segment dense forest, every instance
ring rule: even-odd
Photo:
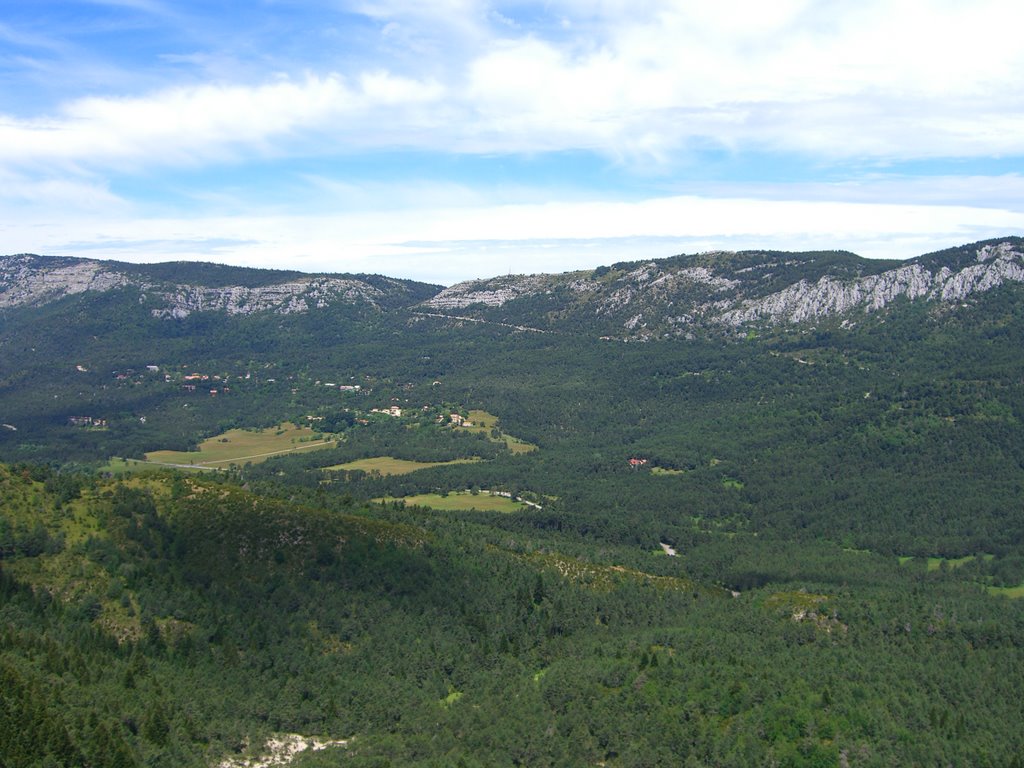
[[[336,305],[311,313],[157,317],[133,287],[6,312],[0,331],[0,701],[0,765],[226,766],[273,751],[272,741],[296,733],[327,745],[296,754],[293,766],[473,765],[744,766],[1020,765],[1024,714],[1024,558],[1024,289],[1011,283],[956,306],[906,302],[859,322],[825,321],[739,334],[630,342],[608,339],[573,322],[546,333],[401,309]],[[325,445],[188,471],[109,461],[163,449],[185,451],[234,429],[272,429],[286,422],[307,426]],[[814,270],[855,263],[850,255],[832,254]],[[489,508],[483,499],[508,499],[508,508]]]
[[[36,468],[14,468],[1,474],[9,519],[3,564],[2,731],[6,765],[201,765],[260,746],[274,733],[314,734],[348,743],[307,757],[300,765],[468,764],[795,765],[930,763],[1010,764],[1022,748],[1019,728],[1024,689],[1020,642],[1024,618],[1016,604],[986,597],[950,571],[898,565],[894,559],[821,544],[728,553],[711,546],[697,558],[702,578],[687,573],[686,561],[608,545],[574,548],[565,536],[493,528],[485,521],[406,509],[373,510],[338,499],[314,507],[246,492],[229,482],[167,475],[129,481],[86,479],[69,484]],[[755,563],[763,553],[773,581],[734,597],[711,582],[723,556]],[[796,555],[801,561],[791,574],[781,573]]]

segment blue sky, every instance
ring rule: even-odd
[[[716,249],[848,249],[869,257],[901,258],[988,237],[1024,233],[1024,48],[1018,41],[1024,10],[1010,0],[550,0],[546,2],[463,0],[259,0],[215,3],[160,0],[0,0],[0,250],[143,261],[190,259],[314,271],[378,273],[448,284],[478,276],[590,268],[607,263]]]

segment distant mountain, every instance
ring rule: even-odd
[[[553,275],[506,276],[466,282],[450,287],[423,303],[424,311],[556,330],[585,326],[611,336],[641,339],[692,335],[701,331],[732,332],[779,325],[836,320],[852,324],[901,302],[939,302],[949,305],[962,302],[1003,284],[1024,282],[1024,239],[1010,236],[926,255],[903,262],[864,259],[848,252],[791,253],[770,251],[717,252],[642,262],[622,263],[594,270]]]
[[[131,302],[144,305],[154,318],[182,319],[196,313],[247,315],[305,313],[341,305],[378,311],[411,310],[419,314],[496,323],[517,327],[637,340],[743,333],[798,324],[839,323],[849,326],[881,316],[895,305],[928,303],[951,308],[1004,284],[1024,283],[1024,238],[1008,237],[962,246],[903,261],[866,259],[844,251],[790,253],[774,251],[713,252],[648,261],[619,263],[590,270],[557,274],[511,275],[469,281],[446,287],[374,275],[310,274],[186,262],[146,265],[21,254],[0,258],[0,308],[40,307],[65,298],[125,289],[132,291]]]
[[[438,286],[372,275],[311,275],[289,271],[265,270],[186,262],[145,265],[22,254],[0,258],[0,307],[38,306],[86,292],[103,292],[125,288],[136,288],[150,304],[155,317],[182,318],[196,312],[215,311],[237,316],[267,312],[288,314],[322,308],[337,301],[380,309],[391,309],[417,303],[437,292]]]

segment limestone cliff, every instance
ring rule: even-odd
[[[564,274],[504,276],[467,282],[446,288],[384,277],[360,275],[310,275],[191,264],[141,266],[91,260],[20,255],[0,257],[0,308],[35,306],[84,293],[131,289],[155,317],[180,319],[198,312],[216,312],[228,315],[309,313],[340,302],[383,311],[415,307],[421,314],[498,323],[514,328],[584,333],[632,340],[741,332],[750,329],[837,321],[849,326],[880,315],[899,302],[928,302],[952,308],[1006,284],[1024,283],[1024,240],[1010,236],[901,261],[868,260],[846,252],[791,253],[766,251],[714,252],[629,263]]]
[[[321,309],[335,302],[365,305],[376,308],[413,303],[436,292],[437,287],[375,276],[298,275],[294,273],[266,274],[254,285],[207,285],[199,281],[169,280],[163,275],[147,274],[147,267],[90,260],[22,255],[0,257],[0,307],[37,306],[88,292],[103,292],[123,288],[135,288],[152,307],[153,316],[181,319],[195,312],[222,312],[231,316],[267,312],[286,314]],[[191,268],[183,264],[182,273]]]
[[[951,306],[1008,283],[1024,283],[1024,240],[1008,237],[900,262],[872,261],[847,253],[714,252],[557,275],[510,276],[472,281],[449,287],[424,303],[423,308],[438,312],[457,312],[462,316],[551,328],[589,326],[611,336],[636,339],[692,335],[699,332],[734,332],[743,328],[819,322],[837,318],[850,325],[888,308],[898,301],[944,303]]]

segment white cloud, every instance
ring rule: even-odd
[[[0,168],[0,201],[5,215],[0,216],[0,227],[40,216],[55,223],[67,215],[84,214],[93,217],[129,216],[133,208],[128,202],[111,192],[105,183],[96,179],[56,177],[37,179]]]
[[[321,77],[310,75],[297,82],[286,78],[256,86],[209,85],[174,88],[143,97],[124,98],[88,97],[69,103],[58,118],[32,120],[0,119],[0,160],[16,166],[48,162],[96,166],[129,164],[158,166],[183,162],[218,162],[243,152],[274,154],[287,151],[274,145],[312,131],[337,131],[343,134],[352,129],[348,121],[367,131],[366,116],[381,108],[408,110],[439,98],[443,90],[437,83],[413,81],[381,71],[362,74],[355,88],[339,75]]]
[[[648,199],[633,203],[595,202],[496,205],[456,196],[456,204],[404,209],[398,216],[393,208],[315,215],[285,215],[256,211],[249,215],[198,218],[137,218],[130,213],[102,218],[82,213],[55,220],[28,216],[0,220],[6,249],[142,261],[198,259],[256,266],[342,272],[372,272],[444,283],[507,272],[563,271],[617,261],[659,257],[714,248],[849,249],[866,256],[905,258],[939,248],[993,236],[1024,232],[1024,212],[964,205],[899,204],[681,196]]]
[[[735,2],[663,4],[646,15],[624,12],[616,2],[608,5],[598,37],[554,41],[532,36],[507,38],[468,65],[469,99],[496,147],[504,141],[519,149],[546,149],[552,144],[601,148],[614,153],[641,150],[668,152],[697,139],[738,146],[820,153],[827,157],[868,156],[918,157],[993,154],[1024,151],[1020,121],[1024,98],[1024,49],[1015,41],[1016,6],[1003,0],[967,4],[913,0],[827,4],[798,0],[783,3]]]
[[[893,159],[1024,154],[1024,48],[1016,40],[1016,5],[1006,0],[957,3],[944,0],[790,0],[768,3],[743,0],[716,3],[551,1],[551,30],[516,20],[517,3],[486,4],[472,0],[448,0],[427,6],[411,0],[371,0],[355,7],[381,23],[381,40],[431,39],[425,55],[363,61],[339,72],[309,72],[255,83],[211,83],[129,96],[95,96],[73,100],[49,116],[3,118],[0,124],[0,162],[59,162],[89,165],[236,160],[251,154],[332,153],[367,147],[407,147],[440,152],[508,153],[587,149],[626,159],[649,158],[665,162],[693,145],[813,154],[827,160],[848,157]],[[564,19],[571,19],[571,31],[550,32]],[[519,26],[502,23],[495,14],[504,14]]]
[[[980,209],[1024,210],[1024,177],[1020,174],[1005,174],[997,176],[968,175],[958,176],[944,175],[920,176],[874,173],[850,178],[837,182],[810,181],[785,183],[773,182],[719,182],[681,183],[676,186],[679,194],[700,195],[722,199],[741,198],[764,200],[799,200],[847,203],[864,203],[918,205],[949,205]]]
[[[246,59],[242,42],[218,48],[184,35],[189,47],[157,53],[164,65],[190,61],[189,77],[206,77],[199,83],[136,87],[182,71],[174,65],[134,73],[92,50],[81,57],[91,73],[75,98],[41,111],[0,114],[0,220],[6,251],[25,250],[135,259],[208,258],[254,265],[340,271],[372,271],[446,282],[508,271],[559,269],[715,247],[848,248],[872,256],[907,256],[959,242],[1024,230],[1024,182],[1019,174],[921,179],[859,176],[840,184],[678,184],[673,193],[620,203],[613,187],[586,192],[585,182],[566,181],[565,189],[515,187],[528,173],[474,183],[431,179],[426,153],[522,154],[581,149],[600,153],[637,168],[676,171],[710,145],[745,154],[798,153],[836,172],[835,160],[884,165],[914,159],[1024,156],[1024,46],[1018,45],[1017,5],[1006,0],[722,0],[713,4],[672,0],[439,0],[355,0],[341,4],[369,18],[372,33],[350,51],[342,28],[336,52],[320,37],[316,59],[296,60],[282,48]],[[161,219],[115,194],[176,165],[208,169],[253,158],[305,157],[305,179],[318,196],[281,177],[270,183],[297,190],[293,208],[261,209],[251,202],[241,169],[226,188],[193,192],[208,212]],[[369,149],[415,150],[418,179],[375,183],[309,175],[308,168]],[[75,47],[0,25],[0,38],[44,52],[56,45],[63,71]],[[149,0],[99,0],[157,14],[164,6]]]

